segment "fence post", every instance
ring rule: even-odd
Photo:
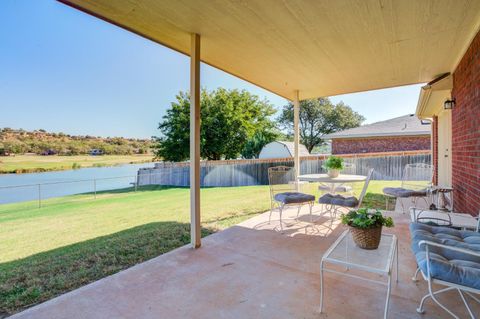
[[[38,184],[38,208],[41,208],[41,184]]]
[[[96,199],[96,180],[94,177],[93,181],[94,187],[94,199]]]

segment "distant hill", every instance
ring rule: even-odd
[[[88,154],[93,149],[101,150],[102,154],[115,155],[120,155],[143,154],[150,153],[151,139],[139,139],[116,137],[112,137],[78,136],[61,133],[50,133],[43,130],[28,131],[21,129],[4,128],[0,130],[0,155],[11,154],[20,154],[31,153],[47,155],[55,154],[62,155],[75,155]]]

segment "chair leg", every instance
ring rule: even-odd
[[[429,279],[428,282],[429,293],[423,297],[417,309],[417,312],[421,314],[425,312],[424,311],[423,306],[426,299],[430,298],[438,305],[449,314],[456,319],[460,318],[457,316],[442,304],[438,301],[435,295],[448,291],[455,289],[457,288],[453,287],[448,287],[434,292],[432,291],[431,282]]]
[[[281,231],[283,234],[283,226],[282,219],[283,205],[280,205],[279,210],[279,218]]]
[[[418,282],[417,276],[420,271],[420,267],[417,267],[417,268],[413,277],[412,276],[412,281],[417,282]]]
[[[297,219],[298,219],[300,211],[302,206],[300,204],[297,210],[296,220]]]
[[[405,215],[405,209],[403,201],[401,197],[397,197],[397,200],[399,200],[401,205],[403,215],[404,213]]]
[[[472,293],[466,292],[465,292],[468,296],[478,303],[480,304],[480,299],[479,299],[471,294]]]
[[[310,204],[309,202],[309,210],[310,218],[310,222],[313,223],[312,209],[314,204],[312,201]]]
[[[471,309],[464,295],[460,289],[457,289],[466,308],[469,314],[472,319],[476,319],[475,318],[474,314],[473,314]]]
[[[337,214],[337,209],[335,205],[331,205],[330,214],[332,220],[336,218]]]
[[[273,210],[273,207],[272,207],[269,214],[269,219],[268,224],[271,224],[271,218]]]
[[[330,219],[333,219],[332,212],[332,205],[328,206],[329,205],[325,204],[325,208],[328,212],[330,216]]]

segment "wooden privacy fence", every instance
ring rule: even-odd
[[[268,168],[282,165],[293,166],[293,158],[279,158],[275,159],[232,160],[212,161],[201,161],[201,186],[231,187],[235,186],[268,185]],[[431,160],[430,151],[408,151],[402,152],[370,153],[359,154],[337,155],[344,158],[346,162],[355,164],[355,174],[367,175],[369,168],[375,168],[373,179],[379,180],[401,180],[403,171],[406,164],[419,163],[425,163],[430,164]],[[189,186],[189,162],[172,163],[168,162],[156,163],[155,168],[143,168],[138,171],[137,182],[139,186],[148,185],[183,186]],[[328,155],[301,157],[301,174],[322,173],[326,171],[321,167]]]

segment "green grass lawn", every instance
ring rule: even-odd
[[[0,291],[0,313],[12,313],[122,270],[186,244],[189,242],[189,190],[185,188],[144,187],[135,192],[130,189],[98,193],[95,200],[88,194],[45,200],[41,209],[36,208],[35,203],[30,202],[0,205]],[[227,188],[202,188],[201,196],[203,236],[231,226],[269,209],[270,205],[268,186],[251,186]],[[385,203],[381,190],[384,186],[397,186],[400,182],[371,181],[364,206],[383,208]],[[316,192],[313,184],[309,192]],[[357,185],[357,194],[361,185]]]
[[[151,162],[153,157],[152,155],[114,155],[92,156],[88,155],[68,156],[55,156],[25,155],[12,156],[0,157],[0,173],[20,173],[39,172],[61,170],[66,170],[75,168],[99,166],[112,166],[122,164],[126,164],[147,162]]]

